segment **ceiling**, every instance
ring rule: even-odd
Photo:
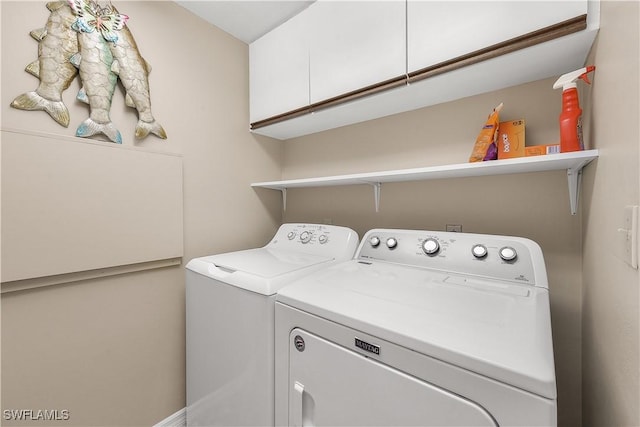
[[[266,0],[258,1],[236,0],[210,0],[206,1],[184,0],[175,2],[219,28],[248,44],[259,38],[263,35],[299,13],[316,0],[284,0],[276,1]]]

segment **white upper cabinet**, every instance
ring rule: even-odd
[[[343,1],[319,0],[305,11],[311,19],[309,30],[311,34],[310,77],[310,103],[316,103],[394,78],[402,76],[406,73],[406,4],[404,0],[370,1]]]
[[[255,122],[309,105],[309,15],[302,12],[249,45],[250,64],[250,122]]]
[[[520,0],[500,1],[431,1],[409,0],[407,6],[408,29],[407,33],[408,71],[411,72],[437,64],[573,18],[587,14],[587,0],[555,1],[524,1]]]
[[[556,1],[490,0],[449,1],[441,0],[339,0],[318,0],[298,15],[250,45],[251,124],[254,132],[280,139],[286,139],[441,103],[566,73],[583,66],[599,28],[599,0],[560,0]]]

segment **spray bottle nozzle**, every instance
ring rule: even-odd
[[[592,84],[591,83],[588,78],[588,73],[589,73],[595,70],[595,66],[587,66],[585,69],[586,71],[578,77],[586,83],[588,84]]]
[[[572,87],[576,87],[576,81],[579,79],[584,81],[585,83],[590,84],[587,74],[595,70],[595,66],[588,66],[577,70],[563,75],[554,83],[553,87],[555,90],[562,87],[564,91],[565,90]]]

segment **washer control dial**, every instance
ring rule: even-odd
[[[481,244],[475,244],[472,248],[472,253],[475,258],[481,259],[486,257],[488,253],[487,247]]]
[[[291,231],[287,234],[287,238],[290,240],[292,240],[296,237],[296,233],[295,231]]]
[[[505,246],[500,249],[499,254],[502,260],[507,261],[507,262],[514,261],[517,257],[517,253],[515,249],[511,247]]]
[[[386,240],[386,245],[389,249],[393,249],[396,248],[398,243],[396,238],[392,237],[391,237]]]
[[[378,247],[380,243],[380,238],[376,236],[372,236],[369,240],[370,245],[375,248],[376,247]]]
[[[320,244],[324,244],[327,243],[328,239],[328,236],[325,234],[323,234],[319,236],[318,240]]]
[[[308,243],[311,239],[313,235],[311,232],[307,231],[303,231],[300,235],[300,239],[303,244],[304,244]]]
[[[424,240],[422,244],[422,248],[425,254],[432,256],[437,254],[438,253],[440,249],[440,245],[437,239],[433,238],[428,238]]]

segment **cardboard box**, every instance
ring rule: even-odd
[[[560,153],[560,144],[549,144],[545,145],[533,146],[525,147],[525,156],[533,156]]]
[[[505,159],[525,156],[525,121],[523,119],[513,121],[503,122],[499,123],[498,136],[498,159]]]

